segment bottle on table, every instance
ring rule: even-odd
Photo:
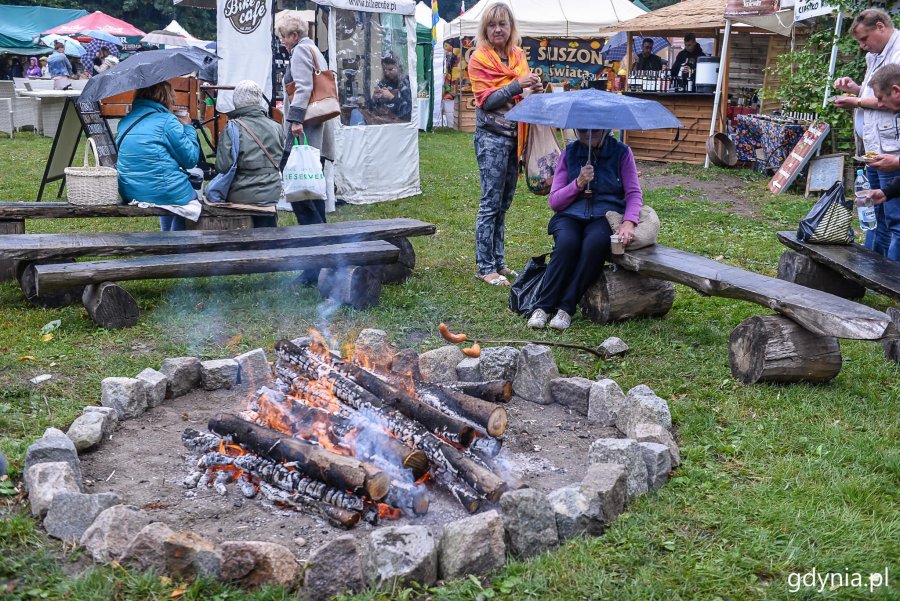
[[[870,196],[871,186],[863,170],[859,168],[855,182],[855,196],[861,230],[867,231],[876,229],[876,214],[873,201]]]

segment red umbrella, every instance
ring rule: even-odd
[[[83,17],[56,27],[44,33],[49,33],[63,35],[69,35],[81,33],[88,30],[97,30],[109,33],[114,36],[121,37],[143,36],[146,33],[122,20],[112,17],[100,11],[96,11]]]

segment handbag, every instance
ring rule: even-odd
[[[335,73],[330,70],[320,70],[316,54],[313,49],[308,47],[313,63],[312,88],[308,105],[305,114],[304,123],[315,125],[341,115],[340,104],[338,97]]]
[[[229,120],[226,126],[226,134],[231,140],[232,144],[231,153],[232,165],[226,172],[217,174],[207,185],[205,195],[208,202],[213,203],[222,203],[226,202],[231,185],[236,173],[237,169],[239,150],[239,133],[237,130],[237,125],[234,120]]]
[[[531,315],[537,302],[543,278],[547,268],[546,262],[547,254],[530,258],[510,289],[508,305],[511,311],[523,316]]]
[[[802,242],[825,244],[852,244],[854,240],[854,232],[851,225],[853,217],[853,202],[845,199],[844,186],[843,181],[837,181],[822,195],[804,219],[800,221],[796,239]]]
[[[287,202],[294,202],[310,200],[324,200],[326,196],[326,186],[324,174],[321,166],[319,149],[307,144],[306,136],[304,134],[304,142],[301,146],[296,138],[282,175],[284,195]]]
[[[527,185],[531,192],[538,195],[549,195],[554,175],[561,152],[555,128],[548,126],[529,124],[527,130],[526,140],[523,159]]]
[[[627,250],[635,250],[656,244],[657,239],[660,228],[660,221],[658,216],[654,209],[648,205],[644,205],[640,208],[638,223],[634,230],[634,237],[628,245]],[[607,211],[606,218],[614,232],[617,232],[623,221],[623,215],[614,211]]]

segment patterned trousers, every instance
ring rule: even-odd
[[[504,255],[504,234],[505,216],[511,205],[515,192],[518,176],[517,155],[517,139],[498,135],[479,128],[475,131],[474,141],[475,151],[480,173],[481,198],[477,215],[475,233],[475,255],[478,275],[485,275],[500,271],[506,267]]]

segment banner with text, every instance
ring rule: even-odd
[[[822,0],[797,0],[794,12],[794,22],[816,17],[828,15],[835,11],[836,7]]]
[[[217,51],[221,59],[218,64],[218,84],[222,86],[233,86],[243,80],[252,80],[259,84],[267,98],[272,99],[272,71],[273,55],[272,51],[273,9],[274,0],[217,0]],[[233,111],[232,92],[223,90],[219,92],[217,100],[217,109],[221,112]]]
[[[727,17],[754,17],[770,15],[774,14],[779,9],[779,0],[727,0],[725,15]]]

